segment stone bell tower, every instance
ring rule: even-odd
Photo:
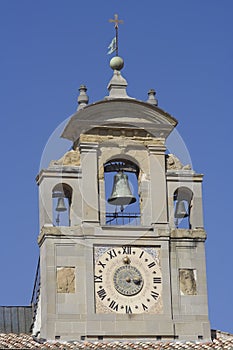
[[[202,175],[196,173],[188,166],[183,166],[176,156],[166,153],[166,140],[177,124],[177,120],[159,108],[154,90],[150,90],[148,100],[143,102],[128,96],[126,91],[127,83],[121,74],[123,60],[118,55],[111,60],[113,76],[108,85],[109,95],[102,100],[89,105],[85,86],[80,86],[79,107],[64,129],[62,137],[72,141],[73,149],[65,154],[60,160],[51,162],[48,168],[41,170],[37,178],[39,189],[40,215],[40,233],[38,239],[40,250],[40,284],[34,322],[33,333],[47,339],[76,340],[146,339],[204,340],[210,340],[210,328],[208,316],[205,259],[205,245],[206,235],[203,225],[202,202]]]

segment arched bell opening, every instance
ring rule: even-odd
[[[70,226],[70,210],[72,199],[72,189],[69,185],[64,183],[60,183],[55,186],[52,191],[53,209],[53,225],[56,226]]]
[[[111,225],[140,225],[140,210],[138,190],[138,182],[139,168],[136,164],[129,160],[115,159],[107,162],[104,166],[105,193],[106,211],[106,216],[105,220],[106,224]]]
[[[193,193],[189,188],[185,187],[178,187],[174,193],[174,214],[175,226],[178,228],[182,228],[191,229],[190,215],[191,207],[191,202],[193,197]]]

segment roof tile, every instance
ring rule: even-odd
[[[45,341],[26,334],[22,334],[18,335],[13,333],[8,334],[0,333],[0,349],[30,349],[53,350],[63,350],[94,349],[98,350],[103,349],[124,349],[128,350],[133,349],[141,350],[145,349],[149,349],[161,350],[166,349],[173,350],[194,349],[199,350],[204,349],[209,350],[213,349],[218,350],[233,350],[233,335],[221,332],[216,332],[217,338],[210,342],[205,343],[197,342],[164,342],[160,341],[148,342],[128,342],[126,341],[98,342],[81,341],[69,342]]]

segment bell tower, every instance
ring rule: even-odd
[[[48,168],[41,170],[37,178],[39,189],[40,219],[40,233],[38,239],[40,250],[40,285],[33,329],[34,334],[47,339],[76,340],[146,339],[192,340],[210,340],[210,328],[208,316],[205,259],[205,245],[206,235],[203,225],[202,200],[202,175],[197,173],[188,166],[183,166],[176,156],[166,152],[166,140],[177,124],[177,120],[158,106],[154,90],[149,90],[147,102],[142,102],[127,95],[127,83],[121,74],[124,61],[117,55],[110,62],[113,74],[108,86],[109,95],[99,102],[89,104],[85,86],[80,86],[79,105],[78,110],[70,119],[61,136],[71,141],[73,146],[60,160],[51,162]]]

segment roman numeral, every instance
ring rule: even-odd
[[[159,294],[153,291],[151,291],[151,295],[156,301],[158,299],[159,295]]]
[[[144,311],[148,310],[148,307],[144,304],[142,302],[142,306]]]
[[[161,277],[154,277],[153,279],[153,283],[161,283]]]
[[[104,299],[107,295],[105,290],[103,288],[98,291],[97,292],[97,293],[99,296],[101,300],[105,300]]]
[[[148,265],[149,268],[151,268],[155,266],[156,264],[154,261],[149,264]]]
[[[110,256],[110,260],[111,259],[117,256],[117,255],[114,249],[111,250],[106,253]]]
[[[131,307],[126,305],[125,308],[126,313],[128,314],[132,314],[132,310]]]
[[[142,257],[144,253],[144,251],[142,251],[139,257],[139,258],[143,258]]]
[[[97,283],[102,283],[103,277],[102,275],[97,276],[96,274],[94,277],[94,282]]]
[[[118,304],[113,300],[112,300],[109,305],[109,307],[113,310],[118,311]]]
[[[102,266],[100,267],[105,268],[106,264],[105,264],[100,261],[99,261],[97,265]]]
[[[124,246],[122,247],[123,251],[123,254],[131,254],[131,246]]]

